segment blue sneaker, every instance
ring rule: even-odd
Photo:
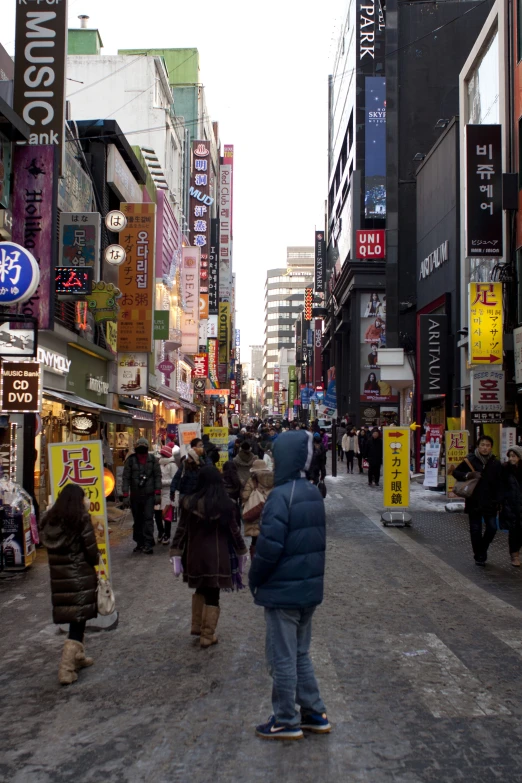
[[[304,738],[303,732],[299,726],[295,727],[284,724],[276,721],[275,716],[271,716],[268,722],[257,726],[256,729],[256,735],[261,738],[273,740],[299,740]]]
[[[315,733],[329,733],[332,727],[328,720],[326,713],[321,714],[317,713],[305,712],[301,711],[301,730],[308,731]]]

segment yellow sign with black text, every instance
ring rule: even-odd
[[[448,497],[456,497],[452,491],[456,481],[452,474],[453,470],[468,456],[468,432],[465,430],[451,430],[445,432],[446,474],[446,493]]]
[[[391,509],[403,509],[409,507],[410,483],[410,429],[406,427],[383,427],[383,456],[384,474],[383,478],[384,494],[384,507]]]
[[[469,360],[471,365],[489,366],[503,363],[503,283],[469,283]]]

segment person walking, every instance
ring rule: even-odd
[[[204,649],[219,642],[215,633],[220,613],[220,589],[242,589],[241,577],[247,557],[247,550],[239,528],[239,514],[237,505],[228,497],[220,471],[212,467],[205,467],[198,473],[195,492],[182,500],[180,517],[170,551],[175,575],[183,574],[183,580],[196,591],[192,598],[191,635],[200,635],[200,646]]]
[[[242,515],[244,523],[244,536],[251,536],[250,554],[251,560],[254,557],[257,538],[260,530],[260,519],[264,505],[273,487],[274,476],[272,470],[269,469],[263,460],[256,460],[251,469],[251,476],[247,482],[241,494],[241,498],[243,503]],[[248,502],[251,498],[254,491],[259,493],[258,499],[262,500],[262,505],[245,511]]]
[[[78,678],[78,671],[93,664],[93,659],[85,656],[84,635],[87,620],[97,617],[97,574],[95,568],[99,562],[99,554],[94,529],[87,508],[89,501],[81,487],[74,484],[66,484],[52,507],[45,513],[40,522],[40,539],[48,551],[53,612],[53,623],[60,625],[69,623],[69,632],[63,648],[58,674],[59,682],[63,685],[73,684]]]
[[[337,447],[338,457],[342,463],[344,457],[344,452],[342,444],[343,438],[347,431],[344,421],[341,421],[337,428]]]
[[[354,456],[359,453],[359,442],[355,428],[352,428],[350,432],[345,434],[342,441],[342,451],[346,454],[347,472],[353,474],[354,470]]]
[[[178,462],[176,462],[172,445],[165,445],[160,449],[159,463],[161,474],[161,503],[160,508],[155,510],[155,516],[158,533],[158,542],[166,545],[170,543],[171,528],[174,510],[170,496],[170,486],[179,466],[179,448],[178,451]]]
[[[379,430],[375,427],[372,431],[370,438],[367,440],[365,454],[369,466],[368,471],[368,481],[370,487],[374,481],[377,488],[379,486],[380,472],[383,459],[383,444]]]
[[[317,486],[320,481],[324,481],[326,474],[326,452],[323,445],[321,435],[319,432],[314,432],[312,437],[313,441],[312,450],[312,457],[309,468],[306,472],[306,478]]]
[[[237,455],[234,459],[234,462],[236,466],[241,484],[241,488],[243,489],[250,477],[250,470],[256,458],[252,452],[250,442],[246,440],[242,442]]]
[[[239,502],[241,495],[241,485],[237,468],[233,460],[229,460],[223,464],[223,482],[228,495],[236,504]]]
[[[171,483],[170,492],[171,501],[175,501],[175,491],[179,492],[180,500],[186,495],[192,494],[195,490],[199,472],[205,465],[205,454],[202,440],[198,438],[193,438],[189,447],[186,456],[181,459],[180,465]]]
[[[142,437],[136,441],[135,452],[126,459],[123,470],[122,487],[124,505],[130,504],[134,522],[133,529],[133,537],[136,545],[133,551],[137,553],[153,554],[154,539],[154,510],[161,507],[161,489],[162,485],[161,470],[158,462],[154,455],[149,452],[149,443],[146,438]]]
[[[359,450],[357,454],[357,458],[359,470],[359,474],[363,474],[363,462],[365,451],[366,451],[367,433],[366,429],[363,424],[360,429],[357,435],[358,441]]]
[[[520,551],[522,544],[522,447],[514,446],[507,451],[507,461],[502,467],[503,481],[501,495],[501,505],[500,520],[508,529],[508,542],[511,564],[515,567],[520,567]]]
[[[274,486],[264,506],[255,555],[250,568],[249,583],[255,604],[264,608],[266,625],[266,652],[268,668],[273,680],[272,695],[273,714],[267,723],[256,726],[257,737],[276,740],[298,740],[303,738],[303,730],[326,734],[331,728],[319,690],[309,652],[312,633],[312,619],[316,608],[323,600],[326,536],[324,503],[319,490],[301,475],[310,469],[313,451],[312,434],[304,431],[282,433],[274,445]],[[300,715],[296,710],[296,702],[300,708]]]
[[[483,435],[479,438],[476,450],[468,454],[467,458],[456,467],[453,474],[457,481],[465,481],[475,477],[479,479],[471,497],[466,499],[465,510],[469,517],[470,535],[475,564],[479,566],[485,566],[487,559],[487,553],[489,546],[496,534],[496,519],[501,491],[502,471],[501,465],[492,452],[494,442],[490,436]],[[483,519],[486,528],[483,533]]]

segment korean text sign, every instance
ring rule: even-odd
[[[452,474],[453,470],[465,459],[468,453],[468,432],[463,430],[446,431],[445,435],[446,447],[446,494],[450,497],[455,497],[453,493],[453,488],[456,481]]]
[[[503,363],[503,303],[502,299],[503,287],[502,283],[469,283],[469,323],[470,337],[469,360],[471,364],[478,364],[484,366]]]
[[[211,194],[211,178],[212,174],[211,167],[210,142],[206,140],[197,140],[192,142],[192,172],[190,184],[190,228],[193,245],[201,249],[200,264],[200,289],[202,293],[208,294],[208,267],[210,242],[211,208],[214,200]]]
[[[384,508],[399,509],[408,507],[409,503],[410,461],[410,430],[406,427],[383,427],[384,497]]]
[[[100,440],[71,443],[61,443],[49,444],[50,481],[52,502],[54,503],[65,486],[69,484],[75,484],[83,489],[90,502],[90,513],[98,547],[104,566],[104,570],[110,580],[110,557],[106,502],[104,488],[104,473],[102,447]]]
[[[467,257],[501,257],[503,253],[502,167],[502,136],[501,125],[467,125],[466,126],[466,219]]]
[[[126,253],[126,260],[119,268],[119,287],[122,293],[118,326],[118,350],[124,352],[138,351],[151,353],[153,342],[154,300],[155,261],[155,231],[156,205],[152,203],[122,203],[121,208],[128,220],[127,226],[120,236],[120,242]]]

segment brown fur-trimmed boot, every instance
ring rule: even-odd
[[[88,667],[94,665],[94,659],[90,657],[86,657],[85,652],[84,645],[78,642],[79,648],[76,653],[76,668],[79,669]]]
[[[65,685],[71,684],[78,679],[77,670],[77,665],[76,656],[79,650],[79,646],[84,647],[78,642],[70,639],[66,639],[64,645],[61,658],[58,675],[60,684]]]
[[[203,609],[200,644],[202,648],[206,648],[210,646],[218,643],[218,639],[215,633],[220,613],[220,607],[205,605]]]
[[[192,595],[192,610],[191,631],[191,635],[195,635],[199,636],[201,634],[202,616],[205,603],[204,596],[196,593]]]

